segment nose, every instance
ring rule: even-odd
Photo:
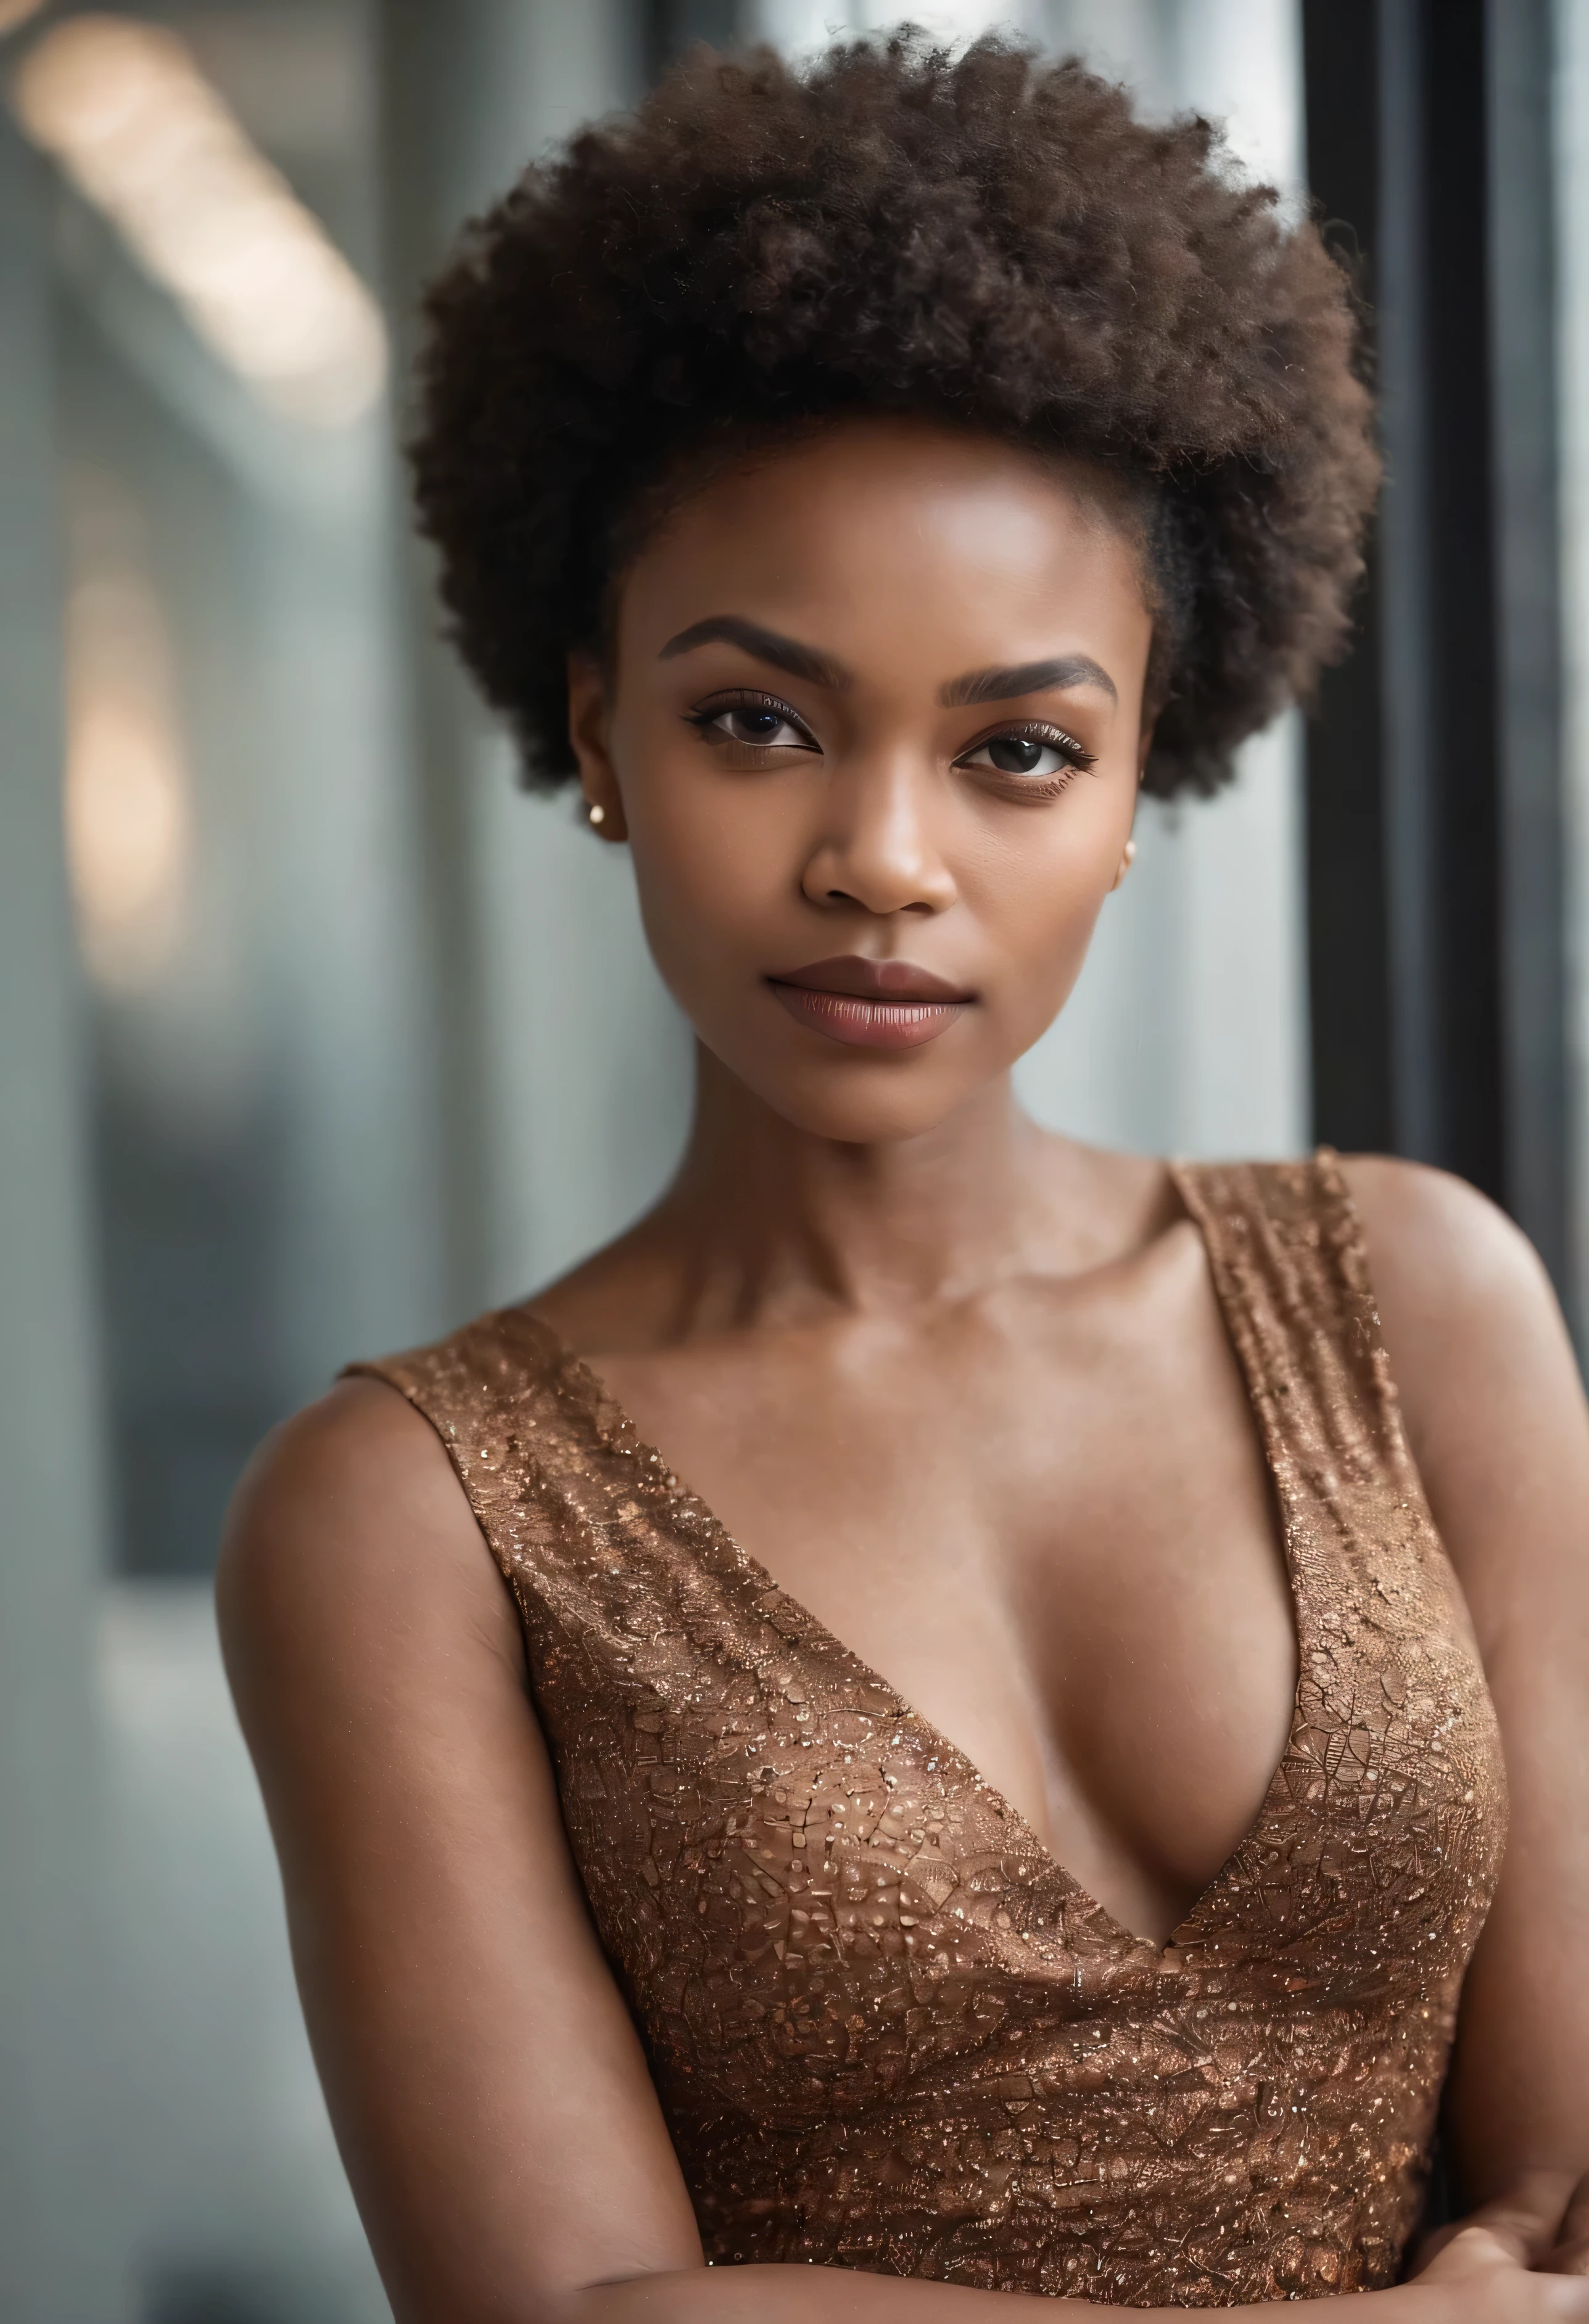
[[[935,834],[936,785],[929,771],[904,765],[881,766],[874,763],[841,773],[824,787],[822,830],[802,872],[801,887],[808,901],[826,907],[854,905],[880,918],[907,911],[937,914],[956,901],[956,881]]]

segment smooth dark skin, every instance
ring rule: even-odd
[[[652,949],[701,1038],[698,1115],[680,1177],[649,1218],[535,1301],[756,1558],[969,1755],[1098,1901],[1143,1935],[1168,1935],[1250,1825],[1286,1742],[1297,1672],[1293,1616],[1265,1468],[1201,1248],[1161,1166],[1039,1133],[1013,1105],[1008,1069],[1063,1005],[1123,860],[1145,750],[1141,698],[1150,632],[1136,553],[1097,482],[989,441],[877,420],[848,423],[706,486],[642,552],[622,589],[614,670],[571,672],[572,729],[603,837],[631,845]],[[810,2267],[707,2270],[636,2035],[599,1950],[565,1841],[514,1612],[439,1440],[393,1391],[354,1380],[276,1433],[239,1493],[219,1585],[226,1660],[281,1850],[298,1975],[334,2122],[399,2324],[1009,2323],[1012,2295]],[[1469,1605],[1505,1738],[1513,1817],[1503,1884],[1465,1987],[1449,2122],[1474,2218],[1403,2287],[1360,2296],[1390,2324],[1589,2318],[1589,1423],[1564,1330],[1537,1259],[1510,1223],[1464,1185],[1410,1165],[1349,1163],[1414,1454]],[[914,961],[977,996],[935,1042],[897,1054],[845,1048],[785,1013],[765,975],[843,953]],[[975,760],[981,742],[1037,722],[1063,730],[1096,764],[1047,788]],[[796,714],[765,749],[687,723],[737,689]],[[976,673],[1063,659],[1097,666],[1011,700],[975,699]],[[728,615],[803,648],[799,675],[727,636],[669,644]]]

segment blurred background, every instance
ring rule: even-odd
[[[9,2324],[372,2324],[387,2314],[352,2211],[297,2018],[270,1846],[220,1679],[208,1585],[224,1500],[252,1443],[352,1357],[415,1342],[533,1286],[633,1217],[669,1176],[689,1107],[689,1044],[644,957],[624,857],[590,842],[568,805],[519,795],[505,749],[438,646],[424,561],[409,544],[398,456],[415,295],[463,219],[578,121],[629,102],[690,41],[773,40],[795,54],[895,15],[864,0],[187,0],[108,11],[0,0],[0,2312]],[[1316,1137],[1444,1161],[1496,1194],[1535,1236],[1573,1319],[1585,1310],[1585,796],[1589,754],[1589,0],[968,0],[913,12],[947,39],[1002,24],[1128,80],[1150,113],[1191,106],[1225,119],[1240,162],[1319,213],[1374,308],[1390,480],[1352,662],[1245,754],[1240,783],[1213,806],[1144,810],[1138,870],[1113,900],[1073,1006],[1021,1070],[1032,1109],[1079,1135],[1189,1155],[1297,1153]]]

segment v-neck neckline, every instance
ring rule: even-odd
[[[1277,1460],[1272,1421],[1257,1396],[1239,1334],[1233,1331],[1229,1303],[1199,1205],[1189,1190],[1192,1167],[1174,1160],[1168,1166],[1176,1192],[1202,1243],[1211,1283],[1241,1376],[1280,1522],[1281,1549],[1290,1597],[1298,1672],[1286,1743],[1251,1822],[1163,1942],[1130,1928],[1083,1886],[1017,1808],[964,1750],[924,1716],[896,1686],[833,1631],[740,1542],[705,1499],[681,1479],[665,1452],[647,1440],[597,1371],[528,1303],[515,1312],[544,1337],[565,1381],[577,1388],[589,1429],[609,1452],[616,1449],[640,1467],[651,1466],[670,1480],[670,1500],[688,1503],[697,1525],[757,1591],[775,1593],[792,1611],[804,1640],[849,1669],[859,1683],[885,1696],[896,1708],[892,1724],[908,1726],[940,1759],[951,1762],[1019,1836],[1048,1879],[1059,1885],[1074,1912],[1116,1941],[1151,1955],[1157,1967],[1171,1968],[1182,1951],[1204,1934],[1208,1916],[1243,1858],[1261,1840],[1302,1750],[1302,1733],[1308,1722],[1303,1702],[1308,1619],[1293,1550],[1293,1493]]]

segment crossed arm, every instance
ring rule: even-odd
[[[281,1854],[293,1951],[309,2026],[345,2161],[399,2324],[1008,2324],[1012,2294],[800,2266],[709,2270],[637,2036],[599,1948],[564,1838],[548,1754],[531,1707],[517,1618],[439,1441],[393,1390],[362,1379],[346,1383],[273,1439],[245,1483],[223,1561],[219,1598],[227,1664]],[[1589,2324],[1589,1427],[1571,1351],[1536,1261],[1511,1229],[1465,1187],[1396,1164],[1351,1165],[1415,1454],[1467,1597],[1501,1724],[1512,1796],[1511,1840],[1501,1887],[1468,1978],[1448,2105],[1450,2133],[1472,2218],[1401,2288],[1366,2295],[1390,2324]]]

